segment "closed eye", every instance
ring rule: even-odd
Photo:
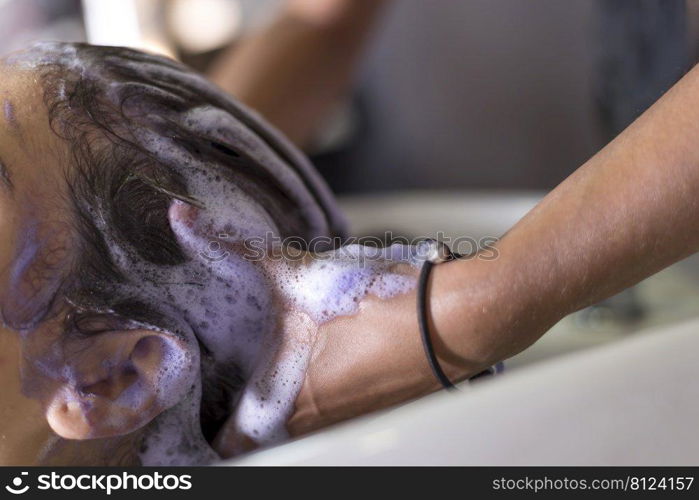
[[[10,175],[9,171],[1,157],[0,159],[0,183],[4,186],[9,189],[13,189],[13,184]]]

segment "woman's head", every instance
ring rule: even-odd
[[[4,337],[20,336],[22,356],[22,391],[40,402],[54,431],[66,438],[106,438],[138,432],[168,409],[180,404],[191,407],[185,429],[200,406],[199,374],[202,368],[207,376],[221,378],[216,364],[237,349],[227,347],[237,319],[249,330],[250,325],[262,325],[268,298],[259,288],[262,279],[249,264],[239,261],[225,281],[209,272],[211,263],[183,241],[194,226],[187,221],[196,206],[207,227],[225,231],[233,241],[268,233],[309,238],[340,233],[342,224],[326,188],[302,156],[260,120],[203,79],[175,62],[125,49],[59,44],[42,44],[7,58],[1,68],[0,185],[0,307]],[[204,384],[205,411],[221,403],[230,384]],[[196,439],[197,428],[184,431],[183,441]],[[161,432],[173,423],[159,423]]]

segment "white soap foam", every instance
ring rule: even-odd
[[[418,247],[414,247],[398,244],[383,248],[370,247],[354,244],[334,250],[317,254],[302,266],[289,265],[281,266],[277,271],[282,293],[287,302],[306,313],[315,321],[320,324],[342,315],[347,315],[355,313],[360,301],[367,295],[372,294],[384,300],[412,289],[415,283],[414,277],[394,271],[396,264],[407,264],[416,267],[421,263]]]
[[[312,351],[314,336],[318,326],[339,317],[354,314],[358,311],[362,298],[372,294],[384,300],[414,289],[416,282],[415,273],[398,272],[397,265],[402,264],[418,268],[424,261],[423,256],[431,252],[431,245],[407,246],[398,244],[385,248],[378,248],[353,245],[311,256],[302,263],[281,261],[267,267],[274,287],[279,294],[285,309],[304,313],[315,325],[307,325],[308,335],[297,338],[282,329],[273,333],[282,336],[277,343],[272,342],[262,354],[258,364],[259,368],[253,375],[235,410],[232,422],[238,435],[242,433],[263,446],[278,443],[288,437],[285,424],[293,411],[295,400],[302,386]]]

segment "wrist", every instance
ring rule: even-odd
[[[498,258],[487,260],[480,256],[438,265],[433,271],[429,293],[431,323],[430,327],[438,357],[444,364],[448,375],[460,379],[470,376],[497,362],[515,355],[536,341],[557,319],[546,309],[542,300],[536,296],[536,290],[528,288],[521,275],[522,269],[500,252]]]

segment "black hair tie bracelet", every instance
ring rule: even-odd
[[[459,257],[451,251],[447,245],[436,240],[426,240],[426,243],[431,245],[430,253],[427,255],[419,276],[417,294],[417,308],[418,322],[423,346],[431,369],[434,375],[444,388],[448,390],[456,390],[456,386],[452,383],[444,372],[436,356],[429,332],[427,313],[427,287],[430,273],[434,265],[453,260]]]
[[[463,255],[453,252],[445,243],[432,239],[427,239],[424,244],[431,245],[419,276],[417,294],[417,306],[418,322],[423,346],[431,369],[435,377],[445,389],[452,391],[459,389],[451,382],[442,369],[436,356],[429,332],[427,316],[427,287],[430,273],[434,265],[457,259],[470,257],[474,254]],[[498,374],[504,371],[504,362],[499,362],[489,368],[478,373],[469,378],[469,382],[480,378]]]

